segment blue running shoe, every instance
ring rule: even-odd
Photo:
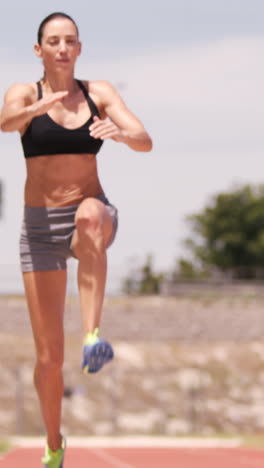
[[[42,468],[63,468],[64,452],[65,454],[66,445],[66,441],[64,437],[62,440],[62,444],[61,448],[56,451],[52,451],[46,444],[45,450],[45,454],[43,458],[42,459],[42,463],[44,463],[44,467]]]
[[[89,333],[85,342],[83,349],[83,359],[82,368],[84,373],[94,373],[98,371],[108,362],[113,359],[114,353],[111,345],[106,341],[98,337],[99,330],[95,329],[94,333]]]

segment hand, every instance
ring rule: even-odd
[[[98,116],[94,116],[93,121],[94,119],[94,123],[91,124],[89,128],[90,131],[90,135],[94,138],[104,140],[109,139],[109,138],[119,142],[124,141],[124,136],[122,130],[114,123],[110,120],[109,119],[105,120],[101,120]]]
[[[45,96],[39,100],[34,103],[31,107],[32,113],[33,111],[34,116],[39,116],[45,114],[56,102],[61,101],[64,97],[68,95],[68,91],[60,91],[53,93]]]

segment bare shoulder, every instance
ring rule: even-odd
[[[110,98],[114,96],[118,96],[118,94],[116,90],[112,84],[109,81],[105,80],[95,80],[93,81],[83,81],[89,93],[95,96],[101,101],[105,102],[106,101]]]
[[[113,103],[120,103],[122,102],[121,98],[115,89],[110,82],[106,80],[86,81],[84,79],[83,83],[87,89],[91,98],[92,98],[98,109],[100,114],[101,118],[105,119],[108,116],[106,111],[107,107]]]
[[[11,86],[8,89],[5,94],[5,102],[9,102],[13,100],[23,99],[24,100],[29,104],[30,104],[36,100],[37,94],[37,87],[36,83],[16,83]]]
[[[113,91],[115,90],[113,86],[109,81],[105,80],[97,80],[93,81],[89,81],[88,83],[88,86],[92,92],[93,88],[94,89],[104,92],[113,90]]]
[[[98,80],[96,81],[92,81],[88,82],[88,86],[91,92],[97,94],[103,98],[106,99],[112,96],[119,95],[114,87],[109,81],[105,80]]]

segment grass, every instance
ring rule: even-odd
[[[251,435],[242,436],[242,445],[243,447],[254,448],[264,448],[264,434],[258,434],[254,435],[255,434]]]
[[[0,441],[0,453],[2,454],[8,452],[12,447],[11,443],[9,441],[2,439]]]

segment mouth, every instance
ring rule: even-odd
[[[57,59],[56,62],[59,63],[68,63],[71,61],[67,58],[63,58],[61,59]]]

